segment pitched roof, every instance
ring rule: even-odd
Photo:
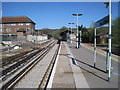
[[[2,17],[2,23],[6,24],[9,23],[31,23],[35,24],[35,22],[34,22],[29,18],[26,16],[8,16],[6,17]],[[0,21],[1,23],[1,18]]]

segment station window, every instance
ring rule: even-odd
[[[2,24],[2,28],[4,28],[4,24]]]
[[[4,29],[1,29],[1,32],[4,32]]]
[[[18,25],[23,25],[23,23],[19,23]]]
[[[26,28],[27,33],[29,30],[30,32],[30,28]]]
[[[2,24],[0,24],[0,28],[2,28]]]
[[[26,25],[30,25],[30,23],[26,23]]]
[[[11,26],[15,26],[17,24],[11,24]]]
[[[0,28],[0,31],[2,31],[2,28]]]
[[[7,24],[9,26],[12,24]]]
[[[20,28],[16,28],[17,32]]]
[[[6,32],[8,32],[8,29],[10,28],[6,28]]]
[[[8,32],[11,31],[11,28],[6,28],[7,33]]]
[[[11,31],[11,28],[9,28],[9,31]]]

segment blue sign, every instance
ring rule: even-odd
[[[108,23],[109,21],[109,15],[105,17],[96,22],[95,23],[95,27],[99,27]]]

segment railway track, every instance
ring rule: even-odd
[[[43,43],[40,44],[39,48],[37,48],[27,51],[20,53],[10,57],[4,58],[2,60],[2,68],[3,68],[10,65],[15,62],[17,62],[26,57],[30,54],[35,52],[36,51],[41,50],[43,46],[50,42],[52,40],[48,40],[50,41],[47,41]]]
[[[43,46],[41,50],[36,51],[33,55],[33,52],[31,56],[31,54],[29,54],[30,56],[26,58],[23,59],[25,60],[22,60],[15,64],[10,67],[9,67],[8,71],[6,68],[6,72],[5,70],[1,79],[2,83],[2,87],[1,85],[0,88],[3,90],[10,89],[25,76],[38,62],[49,52],[51,48],[55,45],[56,41],[52,41],[50,42],[49,43],[49,44]],[[48,74],[49,71],[49,74],[51,70],[50,70],[51,68],[50,67],[53,67],[51,65],[54,64],[54,60],[52,60],[52,61],[47,71],[46,72],[45,77],[43,78],[41,85],[40,83],[40,87],[44,85],[42,83],[46,83],[44,82],[43,82]],[[54,57],[55,59],[56,54]],[[57,50],[56,53],[57,55]],[[10,70],[11,68],[11,72]],[[19,67],[20,66],[22,67]]]
[[[20,54],[19,57],[17,56],[9,59],[9,62],[8,60],[5,62],[10,63],[12,63],[11,66],[9,63],[9,66],[6,66],[8,67],[2,69],[1,72],[2,70],[2,76],[0,76],[0,81],[4,81],[5,80],[12,74],[25,65],[26,65],[26,62],[27,64],[30,60],[30,58],[31,58],[36,55],[36,54],[40,52],[44,49],[47,48],[45,47],[51,43],[51,41],[47,41],[49,42],[45,42],[41,44],[41,48],[39,49],[32,50],[30,53],[30,51],[26,53]]]

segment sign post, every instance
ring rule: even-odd
[[[96,29],[95,27],[94,34],[94,68],[96,65]]]
[[[104,3],[108,6],[105,6],[108,8],[109,6],[109,15],[100,20],[95,23],[95,27],[99,27],[103,25],[108,23],[109,21],[109,29],[108,42],[108,48],[106,60],[106,72],[108,72],[108,83],[110,81],[111,73],[111,37],[112,39],[111,30],[111,0],[109,0],[109,2]],[[96,57],[96,47],[95,42],[96,44],[96,39],[95,37],[94,50],[94,65],[95,67]],[[96,32],[96,29],[95,30]]]
[[[80,30],[80,44],[81,46],[82,38],[82,30]]]
[[[108,64],[109,68],[108,73],[108,81],[110,81],[111,71],[111,0],[109,2],[109,47],[108,45],[109,49],[109,54],[108,58],[109,62]]]

